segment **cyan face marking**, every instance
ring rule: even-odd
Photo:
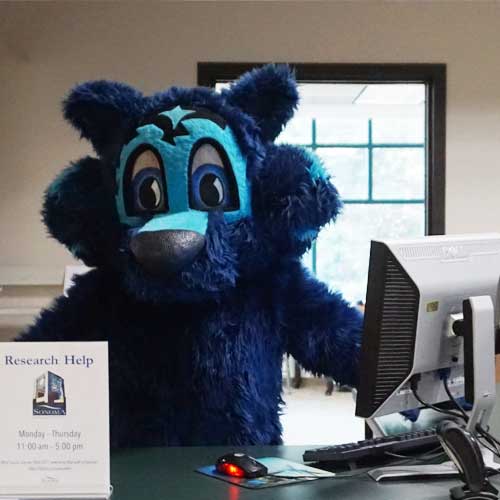
[[[313,180],[326,179],[328,175],[321,161],[318,156],[306,150],[305,152],[311,160],[311,164],[308,170]]]
[[[167,112],[160,113],[170,118],[172,122],[172,126],[174,130],[175,129],[180,121],[187,115],[195,111],[189,109],[185,110],[179,106],[177,106],[171,110]]]
[[[191,210],[184,212],[163,214],[155,217],[146,223],[138,232],[169,230],[189,230],[194,231],[205,235],[208,223],[208,212],[204,212]]]
[[[316,155],[306,150],[305,153],[309,158],[312,164],[308,167],[308,171],[312,179],[315,181],[322,179],[327,179],[328,175],[319,157]],[[319,233],[319,229],[304,229],[306,230],[299,231],[295,233],[295,237],[300,241],[306,242],[310,242],[314,241],[317,237]]]
[[[155,125],[150,124],[137,128],[138,136],[123,147],[120,157],[120,163],[117,173],[117,182],[118,188],[116,198],[117,209],[122,223],[132,227],[141,227],[138,231],[156,231],[164,229],[180,229],[196,231],[205,234],[208,220],[208,212],[193,210],[189,205],[189,160],[193,146],[202,139],[215,140],[224,148],[232,166],[239,197],[239,210],[223,212],[225,219],[232,222],[251,214],[250,188],[246,175],[246,161],[229,126],[223,129],[207,118],[188,118],[181,122],[190,135],[180,135],[174,137],[175,146],[163,141],[163,131]],[[142,217],[126,215],[123,180],[128,158],[138,147],[146,144],[155,149],[161,157],[164,166],[169,209],[168,213],[161,213],[156,215],[146,223]],[[191,110],[184,110],[178,106],[171,110],[161,113],[171,119],[174,128]]]

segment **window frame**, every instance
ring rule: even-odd
[[[425,221],[425,234],[430,235],[445,234],[445,207],[446,119],[446,64],[420,63],[401,64],[395,63],[368,64],[361,63],[289,63],[294,69],[298,83],[375,83],[379,84],[408,83],[422,83],[426,85],[426,132],[427,146],[426,150]],[[197,81],[199,86],[215,87],[216,83],[235,80],[244,73],[266,63],[204,62],[199,62],[197,66]]]

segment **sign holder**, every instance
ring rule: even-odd
[[[14,499],[107,500],[113,495],[110,480],[108,349],[107,342],[13,342],[0,344],[0,390],[3,400],[0,419],[0,500]]]

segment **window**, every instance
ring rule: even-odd
[[[320,156],[344,202],[344,208],[336,223],[323,229],[305,260],[310,269],[333,289],[341,291],[346,298],[354,303],[365,300],[370,240],[377,238],[402,238],[444,233],[444,209],[445,65],[396,65],[294,64],[301,98],[298,111],[277,140],[310,148]],[[220,88],[256,64],[200,63],[198,69],[199,84]]]

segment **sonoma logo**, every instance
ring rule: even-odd
[[[52,416],[66,415],[66,399],[64,379],[54,373],[47,371],[35,379],[35,388],[33,400],[33,416],[49,415]]]
[[[64,410],[47,407],[34,407],[33,410],[33,415],[37,416],[38,415],[64,415],[66,414]]]

